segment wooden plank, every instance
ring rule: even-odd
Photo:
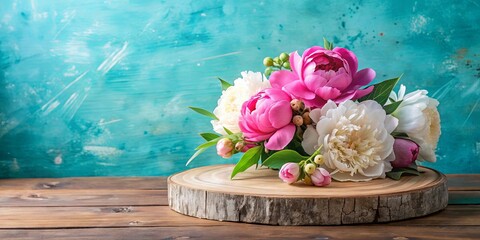
[[[480,191],[480,174],[449,174],[447,175],[448,181],[447,183],[450,191]]]
[[[450,191],[449,194],[449,204],[480,204],[480,191]]]
[[[114,189],[123,189],[146,190],[163,190],[167,189],[166,178],[162,177],[126,177],[88,177],[84,178],[46,178],[14,179],[0,179],[0,191],[5,190],[38,190],[42,189],[45,190],[50,189],[54,190],[59,189],[103,189],[107,190]]]
[[[121,206],[113,207],[108,207],[0,207],[0,228],[76,228],[99,227],[113,227],[170,226],[174,227],[179,226],[215,226],[220,225],[239,226],[234,223],[199,219],[182,215],[171,210],[166,206],[142,206],[138,207],[126,206]],[[480,226],[480,206],[470,205],[454,205],[449,207],[445,210],[426,217],[390,223],[388,225],[411,226],[425,225],[433,226],[437,225],[454,226],[460,226],[465,225],[476,226]]]
[[[35,239],[63,240],[76,239],[84,240],[89,239],[101,239],[106,240],[117,239],[121,240],[140,239],[247,239],[264,239],[268,238],[283,239],[392,239],[400,240],[411,239],[436,239],[440,240],[451,239],[476,239],[480,238],[480,226],[474,226],[398,226],[378,225],[332,226],[307,226],[301,227],[256,225],[237,223],[234,228],[230,226],[190,227],[153,227],[119,228],[58,229],[34,230],[29,229],[25,230],[0,230],[0,238],[15,240],[20,239],[24,240]]]
[[[96,190],[92,189],[86,190],[66,190],[0,190],[0,206],[6,207],[7,206],[79,206],[107,206],[130,205],[134,206],[153,205],[168,205],[167,194],[167,190]]]
[[[148,206],[153,205],[164,206],[168,206],[167,191],[165,190],[87,190],[63,190],[59,191],[45,190],[0,190],[0,206],[26,206],[66,206],[116,206],[120,205],[141,206]],[[480,204],[480,191],[449,191],[449,204]]]
[[[0,190],[21,190],[60,189],[116,189],[159,190],[167,188],[166,177],[82,177],[80,178],[41,178],[19,179],[0,179]],[[458,190],[468,191],[469,190],[476,190],[480,191],[480,174],[447,174],[449,190],[453,191]]]

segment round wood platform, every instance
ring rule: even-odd
[[[420,168],[424,173],[419,176],[404,176],[398,181],[387,179],[378,179],[367,182],[354,183],[350,182],[333,182],[327,187],[319,187],[309,186],[299,183],[290,185],[282,182],[278,177],[278,171],[267,169],[256,170],[252,168],[243,173],[238,174],[234,180],[230,180],[230,175],[234,165],[216,165],[193,169],[168,177],[168,198],[171,209],[183,214],[196,217],[224,221],[244,222],[277,225],[335,225],[394,221],[427,215],[445,208],[448,203],[448,194],[445,175],[428,168]]]

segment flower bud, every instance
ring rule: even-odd
[[[309,115],[311,113],[307,112],[304,112],[302,115],[303,119],[303,123],[306,125],[308,125],[312,124],[312,121]]]
[[[297,99],[293,99],[290,103],[292,110],[296,112],[300,112],[304,111],[305,107],[305,105],[302,101]]]
[[[300,126],[303,125],[303,120],[302,116],[298,115],[295,115],[292,120],[292,121],[296,126]]]
[[[393,148],[395,156],[395,160],[391,163],[392,167],[397,168],[407,167],[413,163],[417,158],[419,153],[419,145],[413,141],[408,139],[398,138],[396,138],[394,142]]]
[[[236,143],[235,146],[235,150],[239,152],[243,150],[242,149],[246,146],[245,145],[243,141],[240,141]]]
[[[274,57],[276,58],[273,58],[273,62],[274,66],[280,66],[280,59],[278,57]]]
[[[307,174],[311,174],[315,171],[316,165],[311,163],[307,164],[306,164],[304,168],[304,169]]]
[[[279,178],[283,180],[285,182],[290,184],[295,182],[297,181],[299,176],[300,176],[300,168],[299,164],[290,162],[286,163],[281,167],[281,168],[279,172]]]
[[[331,182],[331,176],[329,172],[323,168],[316,168],[315,170],[310,176],[312,182],[315,186],[319,186],[320,187],[329,185]]]
[[[303,180],[304,184],[309,185],[313,185],[313,184],[310,177],[307,175],[306,174]]]
[[[263,60],[263,64],[267,67],[273,66],[273,59],[270,57],[265,57]]]
[[[290,69],[290,64],[287,60],[287,62],[285,62],[282,64],[283,68]]]
[[[266,68],[264,73],[267,77],[270,76],[273,71],[274,70],[270,67]]]
[[[319,165],[322,165],[324,163],[324,159],[323,155],[319,154],[320,155],[316,155],[314,158],[314,162]]]
[[[283,62],[287,62],[289,60],[289,56],[288,54],[284,52],[285,53],[281,53],[279,57],[279,59]]]
[[[228,138],[224,138],[218,141],[216,146],[217,152],[218,155],[224,158],[229,158],[233,155],[233,151],[234,147],[232,140],[231,140]]]

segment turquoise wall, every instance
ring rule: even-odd
[[[324,35],[338,45],[354,50],[360,60],[360,67],[371,67],[377,71],[377,81],[404,74],[402,81],[410,91],[422,87],[441,102],[439,108],[443,125],[438,151],[438,163],[429,165],[446,173],[480,173],[480,26],[480,3],[476,1],[391,1],[369,0],[352,3],[348,1],[157,1],[96,0],[72,1],[35,0],[24,1],[2,0],[0,9],[0,177],[50,177],[108,175],[123,176],[166,175],[186,169],[184,165],[196,145],[203,141],[195,133],[210,130],[209,120],[188,110],[186,106],[197,106],[213,110],[220,93],[216,76],[232,81],[244,70],[263,71],[262,58],[286,51],[300,50],[323,43]],[[194,161],[190,167],[221,163],[234,163],[236,159],[224,160],[210,151]]]

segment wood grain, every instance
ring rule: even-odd
[[[0,191],[7,190],[46,190],[75,189],[94,189],[98,190],[102,189],[106,190],[110,190],[114,189],[119,190],[123,189],[128,190],[166,190],[167,188],[165,178],[159,177],[130,177],[126,178],[122,177],[88,177],[84,178],[41,178],[19,179],[0,179]]]
[[[251,168],[232,181],[229,177],[234,165],[215,165],[190,170],[172,176],[168,179],[169,193],[169,204],[173,210],[190,216],[225,221],[245,222],[278,225],[338,225],[359,223],[386,222],[427,215],[445,208],[448,202],[448,195],[445,176],[431,169],[423,168],[424,173],[420,176],[410,176],[404,177],[399,181],[388,179],[379,179],[367,182],[356,183],[350,182],[333,182],[329,187],[321,188],[309,186],[300,183],[289,185],[280,181],[277,176],[278,172],[267,169],[256,170]]]
[[[232,228],[246,225],[241,223],[216,221],[196,218],[179,214],[173,211],[167,206],[140,206],[125,205],[121,206],[95,207],[0,207],[0,229],[65,228],[122,227],[156,227],[163,226],[188,228],[194,226],[228,226]],[[418,218],[387,223],[381,225],[408,226],[480,226],[480,210],[479,206],[461,205],[449,206],[444,210],[423,218]]]
[[[319,239],[480,239],[480,205],[449,205],[446,209],[425,217],[379,224],[340,226],[274,226],[214,221],[191,217],[176,213],[166,206],[167,198],[165,192],[166,178],[69,178],[65,179],[0,179],[0,239],[156,239],[176,239],[189,238],[202,239],[269,238],[294,239],[298,238]],[[479,175],[470,175],[466,177],[459,175],[448,175],[451,201],[473,202],[480,190]],[[452,188],[451,181],[457,186]],[[50,183],[54,187],[48,187]]]
[[[478,239],[480,236],[480,226],[474,226],[467,228],[460,226],[389,226],[381,225],[343,226],[268,226],[245,224],[238,224],[234,227],[230,226],[214,226],[206,227],[202,226],[184,227],[147,227],[125,228],[99,228],[69,229],[21,230],[17,229],[13,230],[0,230],[0,237],[3,239],[16,240],[20,239],[25,240],[39,239],[60,240],[65,240],[76,239],[82,240],[91,239],[114,240],[149,239],[270,239],[361,239],[392,239],[396,240],[419,239],[445,240],[456,239]]]

